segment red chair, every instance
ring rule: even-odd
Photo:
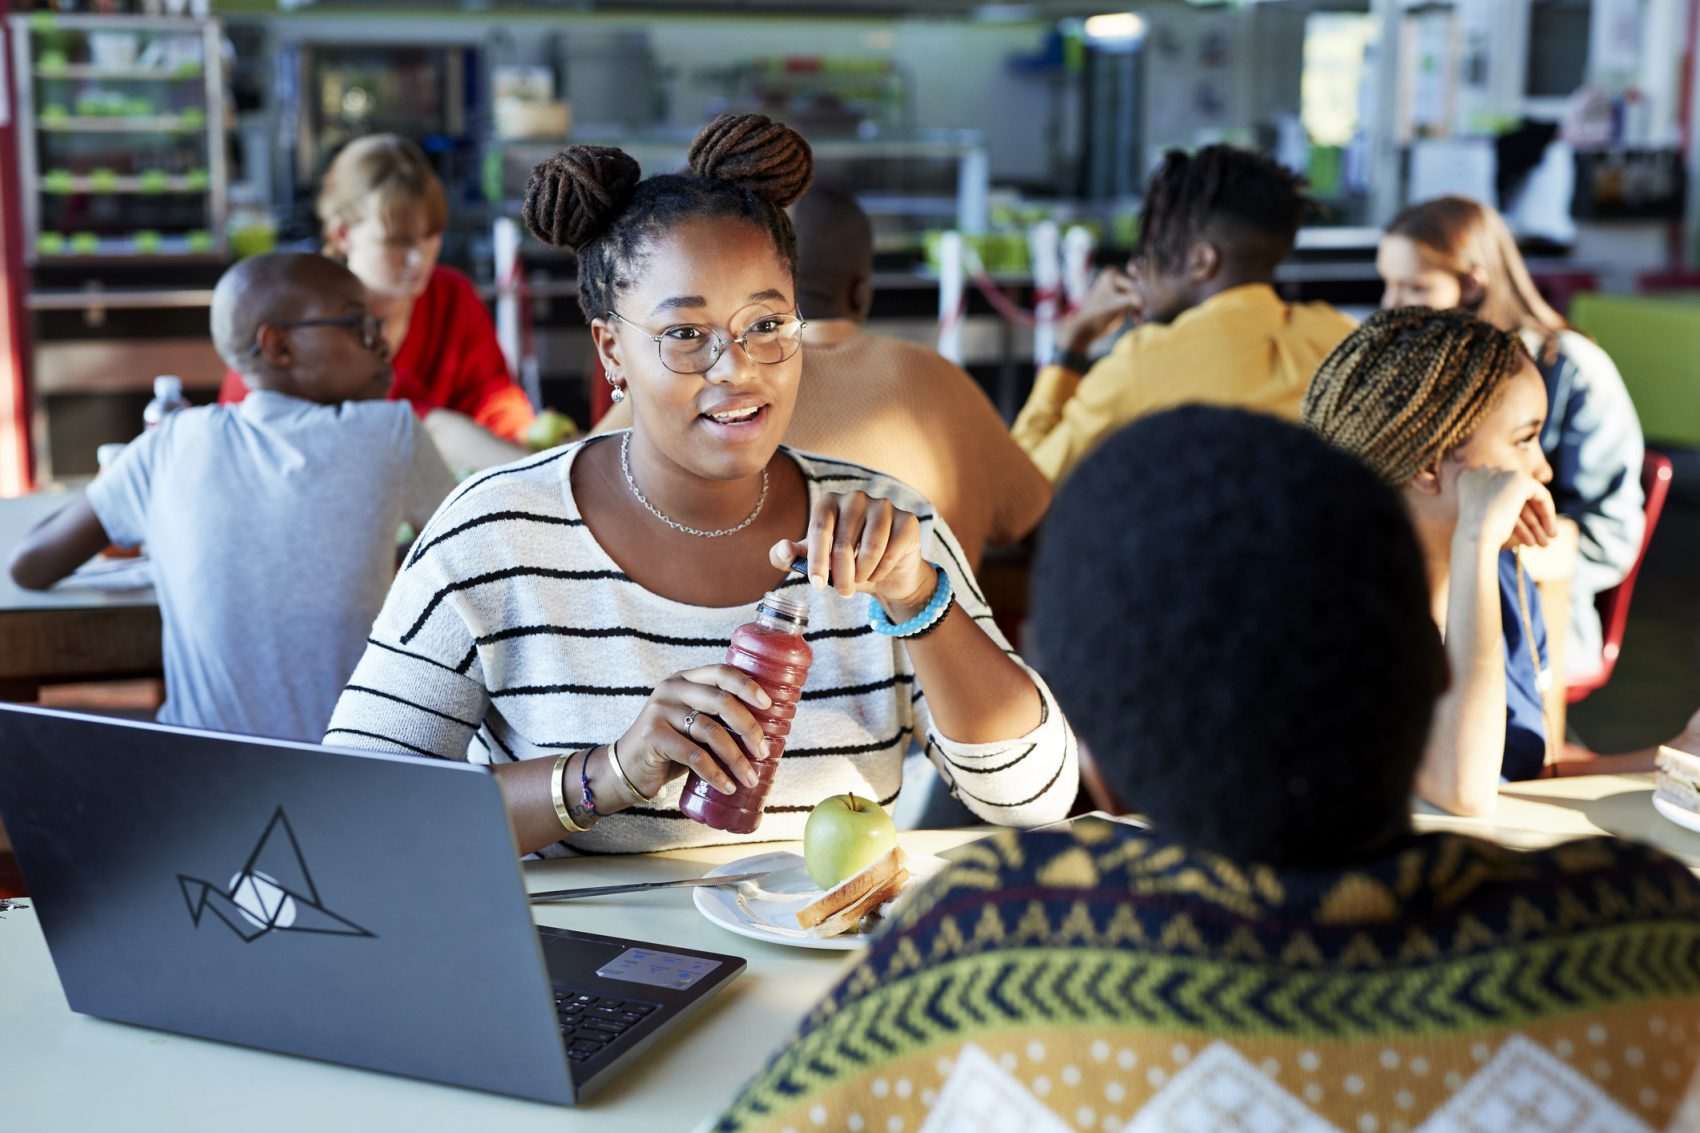
[[[1670,459],[1656,452],[1649,451],[1645,454],[1641,479],[1644,492],[1645,525],[1641,547],[1636,559],[1622,582],[1596,596],[1596,607],[1601,621],[1603,641],[1599,669],[1587,676],[1569,679],[1566,692],[1568,703],[1577,703],[1606,684],[1614,671],[1620,652],[1635,582],[1670,488],[1673,473]]]
[[[1636,277],[1637,294],[1655,294],[1663,292],[1700,290],[1700,272],[1678,269],[1672,270],[1638,273]]]
[[[1530,270],[1537,288],[1555,310],[1561,313],[1568,311],[1572,297],[1578,293],[1599,291],[1599,281],[1596,273],[1588,271]]]
[[[0,898],[18,899],[27,897],[28,893],[24,885],[21,873],[18,869],[14,855],[9,851],[0,851]]]

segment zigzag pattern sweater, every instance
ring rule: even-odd
[[[1651,848],[1600,838],[1526,854],[1450,833],[1417,837],[1395,852],[1346,871],[1274,870],[1189,851],[1125,827],[1088,819],[1061,831],[998,834],[975,845],[904,903],[885,931],[713,1128],[718,1132],[840,1130],[888,1133],[1207,1133],[1591,1132],[1700,1131],[1700,883],[1681,864]]]
[[[396,577],[362,658],[333,714],[327,744],[494,762],[546,756],[610,741],[625,732],[656,684],[676,671],[724,661],[732,630],[754,617],[754,606],[711,608],[686,605],[648,592],[626,575],[585,526],[573,496],[569,468],[585,444],[618,443],[595,437],[467,480],[438,510]],[[544,852],[546,857],[575,851],[637,852],[719,842],[798,839],[813,805],[833,794],[854,792],[890,806],[898,796],[905,753],[919,744],[967,806],[992,823],[1030,826],[1060,819],[1075,799],[1078,777],[1075,741],[1049,691],[1035,675],[1045,716],[1032,733],[1000,743],[960,744],[936,730],[904,645],[871,631],[863,598],[845,599],[793,577],[782,588],[807,600],[813,663],[759,830],[748,836],[727,834],[686,819],[677,809],[682,779],[673,780],[652,804],[623,811]],[[854,464],[791,452],[808,480],[811,503],[822,490],[862,489],[921,516],[923,554],[949,572],[960,609],[1012,655],[948,527],[921,497],[896,480]]]

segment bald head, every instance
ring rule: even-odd
[[[846,193],[816,183],[789,209],[798,244],[797,294],[804,317],[816,319],[847,318],[859,320],[865,318],[872,294],[873,238],[871,222],[852,196]]]
[[[215,347],[228,366],[248,376],[257,360],[251,354],[260,326],[301,320],[309,307],[320,305],[340,306],[344,301],[361,302],[365,293],[362,284],[346,267],[321,255],[306,253],[274,253],[241,259],[221,277],[214,291],[211,313],[211,329]]]

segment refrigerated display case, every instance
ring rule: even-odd
[[[18,152],[26,258],[35,263],[133,260],[142,258],[219,259],[225,256],[226,167],[223,144],[223,89],[218,22],[210,20],[41,12],[11,17],[17,94]]]

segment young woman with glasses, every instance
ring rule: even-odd
[[[564,447],[471,480],[434,517],[401,570],[325,739],[336,744],[494,763],[524,852],[633,851],[741,840],[796,838],[815,803],[848,791],[892,805],[912,746],[924,750],[966,805],[992,822],[1029,825],[1063,817],[1077,792],[1075,744],[1050,694],[1001,637],[951,532],[918,494],[876,471],[781,448],[801,371],[793,231],[783,209],[808,187],[813,159],[801,136],[760,116],[724,116],[693,141],[687,172],[645,178],[621,150],[575,145],[537,168],[527,194],[525,220],[542,240],[577,252],[580,299],[608,379],[633,406],[633,428]],[[723,661],[731,633],[773,589],[806,603],[813,665],[757,832],[740,837],[693,822],[678,811],[680,780],[691,769],[725,793],[751,782],[765,692]]]

